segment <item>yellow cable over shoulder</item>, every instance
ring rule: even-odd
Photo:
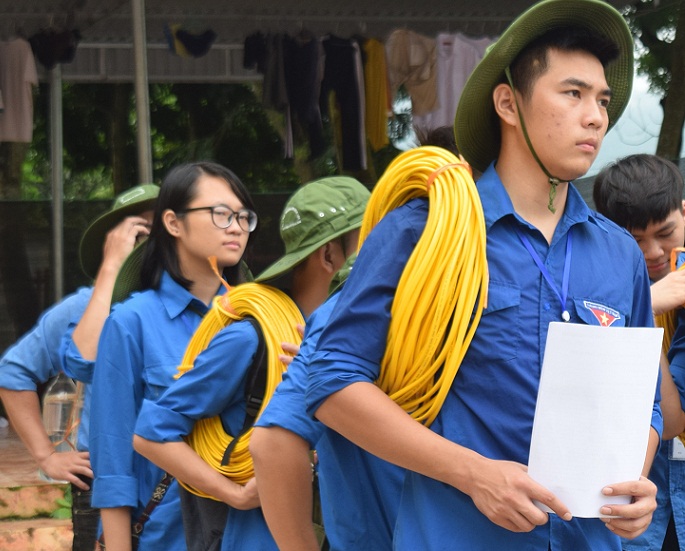
[[[214,336],[222,329],[234,321],[250,316],[254,317],[260,325],[264,336],[268,363],[267,389],[259,413],[261,414],[281,379],[286,366],[278,359],[282,342],[300,343],[301,337],[296,329],[296,324],[304,324],[303,317],[294,302],[280,290],[263,284],[245,283],[231,288],[225,295],[216,298],[191,339],[181,363],[177,377],[191,369],[198,354],[207,347]],[[228,465],[221,466],[222,456],[233,438],[225,432],[219,416],[199,420],[185,440],[209,465],[238,484],[244,484],[254,476],[253,463],[248,449],[252,428],[241,437],[233,451]],[[192,493],[204,497],[215,498],[179,481],[182,486]]]
[[[372,192],[360,232],[360,246],[373,228],[388,212],[416,197],[428,197],[429,211],[426,226],[401,276],[391,310],[391,318],[385,355],[382,361],[378,386],[415,419],[429,426],[434,420],[443,404],[480,320],[487,297],[488,277],[485,224],[481,203],[468,165],[446,150],[436,147],[420,147],[401,154],[390,164]]]

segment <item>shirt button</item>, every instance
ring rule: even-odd
[[[550,303],[544,303],[544,310],[546,311],[548,311],[552,308],[551,307]]]

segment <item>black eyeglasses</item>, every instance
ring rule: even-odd
[[[237,212],[224,205],[200,207],[186,209],[177,213],[179,216],[190,212],[206,210],[211,211],[212,222],[217,228],[224,229],[228,228],[236,218],[238,224],[241,229],[247,232],[251,232],[255,230],[258,220],[257,215],[254,211],[247,209],[242,209]]]

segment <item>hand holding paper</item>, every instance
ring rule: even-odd
[[[628,504],[634,495],[618,483],[633,480],[638,492],[650,492],[651,482],[638,483],[645,459],[650,430],[650,422],[657,380],[662,329],[652,328],[610,328],[563,323],[551,323],[549,329],[541,376],[529,458],[529,475],[552,492],[569,507],[573,516],[593,518],[618,512],[601,512],[607,504]],[[611,485],[616,489],[612,495],[604,495],[601,490]]]

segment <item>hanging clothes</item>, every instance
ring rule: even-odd
[[[0,114],[0,142],[21,142],[28,143],[32,142],[33,126],[33,87],[38,85],[38,77],[34,57],[29,42],[22,38],[16,38],[12,40],[0,42],[0,88],[2,94],[4,109]]]
[[[366,115],[366,132],[368,141],[373,151],[378,151],[389,144],[388,129],[388,116],[392,112],[391,99],[389,91],[388,76],[384,44],[375,39],[368,39],[362,43],[365,55],[364,72]]]
[[[294,158],[294,147],[292,133],[292,123],[285,76],[284,47],[284,34],[277,33],[266,36],[266,58],[263,85],[263,106],[285,113],[284,152],[285,158]]]
[[[319,101],[323,71],[323,51],[320,41],[311,33],[307,31],[302,31],[296,37],[285,36],[283,40],[284,69],[287,95],[293,121],[297,121],[307,134],[310,146],[311,157],[318,157],[326,150]]]
[[[424,115],[438,107],[437,90],[437,67],[436,44],[435,40],[406,29],[397,29],[390,34],[386,43],[386,52],[388,68],[388,74],[393,98],[403,84],[412,100],[412,113],[416,115]]]
[[[491,37],[470,38],[460,33],[453,34],[441,33],[436,37],[437,67],[437,94],[438,106],[433,110],[424,114],[413,113],[413,124],[416,129],[426,131],[444,126],[453,126],[457,107],[463,88],[468,77],[484,55],[486,49],[493,41]]]
[[[329,35],[322,40],[325,57],[324,77],[322,82],[320,102],[322,113],[329,113],[329,95],[333,94],[334,102],[340,113],[342,158],[341,163],[343,170],[358,171],[367,169],[365,126],[364,78],[360,47],[357,41],[352,39],[345,39]]]

